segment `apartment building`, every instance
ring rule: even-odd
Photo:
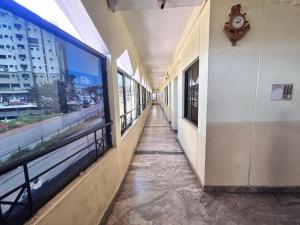
[[[28,90],[35,85],[41,86],[48,83],[52,83],[56,80],[65,81],[65,66],[64,51],[59,39],[55,38],[54,35],[27,21],[19,17],[14,15],[10,12],[0,9],[0,17],[1,19],[0,30],[0,104],[2,109],[8,108],[31,107],[36,106],[28,101]]]

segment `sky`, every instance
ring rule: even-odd
[[[22,5],[26,8],[30,10],[44,19],[51,23],[52,23],[73,36],[82,41],[81,37],[74,27],[54,0],[14,0],[18,3]]]
[[[81,88],[83,87],[92,86],[98,84],[102,84],[101,73],[99,69],[99,58],[98,58],[91,54],[82,50],[75,46],[66,42],[65,43],[67,60],[68,70],[70,74],[75,75],[76,79],[75,84],[76,82],[76,86]]]
[[[81,87],[92,86],[96,84],[102,83],[102,79],[100,78],[99,63],[99,59],[91,54],[87,53],[72,45],[65,42],[67,57],[68,67],[68,71],[76,77],[76,86]],[[15,1],[44,19],[70,34],[78,39],[82,41],[82,39],[80,35],[57,4],[55,0],[15,0]]]

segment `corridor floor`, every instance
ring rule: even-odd
[[[284,194],[229,194],[231,193],[218,194],[204,193],[201,189],[198,182],[187,161],[179,145],[176,140],[176,134],[172,131],[161,110],[158,106],[153,106],[142,135],[137,150],[127,177],[107,223],[109,225],[205,225],[300,225],[300,195]]]

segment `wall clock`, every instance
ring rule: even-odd
[[[227,36],[231,42],[233,46],[236,46],[236,42],[242,38],[250,29],[250,26],[249,21],[246,20],[246,13],[241,14],[241,5],[239,4],[237,5],[232,6],[231,11],[231,13],[229,15],[229,21],[225,23],[224,30]]]

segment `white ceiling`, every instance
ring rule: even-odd
[[[155,8],[157,9],[149,9],[125,11],[121,12],[138,52],[142,63],[148,75],[150,76],[152,88],[157,89],[160,85],[165,75],[168,65],[170,64],[177,45],[180,40],[182,34],[194,7],[186,7],[166,8],[162,10]],[[118,0],[121,2],[133,2],[137,3],[135,8],[138,7],[149,7],[145,5],[150,1],[154,1],[156,4],[156,0]],[[192,3],[199,2],[199,6],[202,0],[194,1],[177,0],[176,2],[190,2]]]

